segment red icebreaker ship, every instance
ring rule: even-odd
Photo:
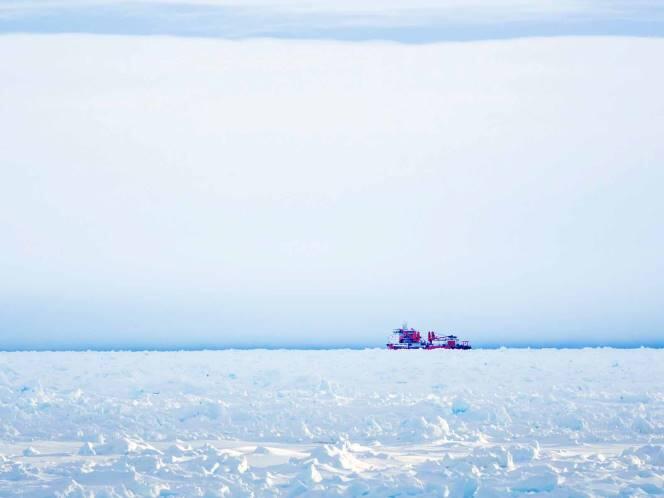
[[[392,350],[411,349],[423,349],[427,350],[440,349],[467,350],[472,348],[468,341],[460,341],[457,336],[453,335],[438,336],[434,331],[429,331],[425,340],[419,331],[404,325],[400,328],[394,330],[392,336],[387,344],[387,348]]]

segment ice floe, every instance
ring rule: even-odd
[[[456,497],[549,496],[553,497],[640,496],[664,494],[664,385],[664,350],[519,350],[494,351],[397,353],[384,351],[251,351],[126,353],[0,353],[0,496],[124,497],[343,496],[443,496]]]

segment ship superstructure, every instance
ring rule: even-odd
[[[387,348],[392,350],[413,349],[421,349],[430,350],[437,349],[466,350],[473,349],[468,340],[461,340],[455,335],[439,335],[434,331],[428,331],[425,339],[419,330],[412,328],[408,328],[406,324],[401,327],[393,330],[392,335],[388,341]]]

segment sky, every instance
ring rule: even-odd
[[[296,39],[331,39],[352,41],[393,40],[402,43],[496,39],[539,36],[590,35],[638,36],[661,37],[664,33],[664,0],[388,0],[320,0],[316,1],[286,0],[152,0],[132,1],[86,0],[4,0],[0,5],[0,33],[97,33],[135,35],[165,35],[243,39],[261,37]]]
[[[378,346],[404,321],[421,329],[455,333],[478,344],[664,344],[664,201],[660,195],[664,177],[664,68],[659,61],[664,50],[657,2],[501,2],[418,2],[320,2],[248,2],[242,23],[235,4],[223,2],[2,2],[0,10],[0,220],[0,349],[111,348]],[[618,31],[574,33],[565,28],[571,18],[598,19],[598,26],[623,26]],[[226,25],[196,9],[233,10]],[[496,27],[512,24],[521,28],[496,34]],[[551,29],[532,34],[546,20]]]

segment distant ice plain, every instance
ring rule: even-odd
[[[642,496],[664,492],[664,350],[648,349],[621,350],[607,348],[571,350],[497,350],[392,352],[387,350],[139,352],[24,352],[0,354],[0,496],[371,496],[517,496],[530,493],[539,496]]]

